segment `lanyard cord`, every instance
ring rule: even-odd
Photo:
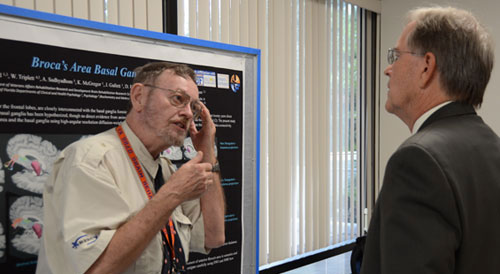
[[[139,178],[149,200],[151,200],[153,196],[153,193],[150,187],[144,174],[143,170],[133,149],[121,125],[118,125],[115,129],[121,142],[129,157]],[[170,242],[165,226],[162,227],[162,231],[167,241],[171,251],[170,254],[172,260],[175,260],[175,253],[174,246],[175,242],[174,229],[172,218],[170,216],[168,225],[169,224],[171,240],[173,242]]]

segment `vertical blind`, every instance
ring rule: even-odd
[[[163,0],[64,0],[0,0],[0,4],[10,5],[22,8],[30,9],[67,16],[101,22],[130,27],[160,32],[163,30],[162,10]]]
[[[362,94],[360,79],[361,65],[367,62],[360,62],[362,9],[345,1],[337,0],[178,0],[178,34],[182,35],[261,49],[261,137],[260,218],[259,261],[262,265],[355,238],[360,232],[360,189],[361,149],[365,136],[361,128],[361,120],[366,110],[360,105]]]

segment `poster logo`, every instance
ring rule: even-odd
[[[236,93],[240,88],[240,78],[235,74],[234,73],[231,77],[230,82],[231,82],[230,87],[231,85],[231,90]]]
[[[218,73],[217,76],[217,84],[218,88],[223,89],[229,89],[229,75],[227,74]]]
[[[195,70],[196,78],[196,84],[199,86],[212,87],[216,87],[216,76],[215,72],[211,71],[197,70]]]

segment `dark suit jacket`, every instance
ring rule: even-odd
[[[418,132],[405,141],[391,157],[387,165],[382,188],[373,213],[367,237],[361,273],[368,274],[437,273],[476,274],[500,273],[500,139],[483,121],[476,113],[473,107],[451,102],[437,111],[426,120]]]

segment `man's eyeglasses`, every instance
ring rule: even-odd
[[[188,104],[190,104],[190,107],[193,114],[193,120],[195,120],[200,116],[202,109],[202,107],[199,100],[195,100],[191,101],[191,97],[184,91],[179,89],[179,90],[168,89],[148,84],[142,84],[145,86],[158,89],[163,91],[167,91],[169,94],[167,97],[171,105],[172,105],[178,108],[182,108],[186,106]]]
[[[399,59],[400,55],[404,53],[411,54],[417,56],[423,56],[423,54],[409,51],[401,51],[394,48],[390,48],[388,49],[387,60],[390,66],[391,65]]]

